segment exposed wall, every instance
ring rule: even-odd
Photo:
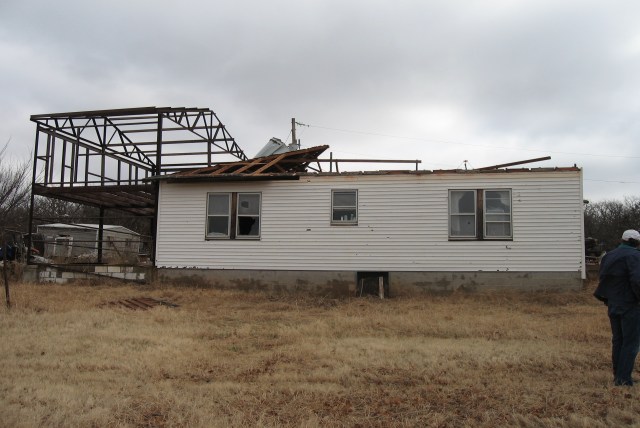
[[[584,277],[583,233],[582,229],[583,209],[580,171],[464,174],[303,176],[300,181],[231,182],[207,183],[161,183],[159,207],[156,265],[162,267],[278,271],[323,271],[344,272],[367,271],[414,272],[564,272],[571,276]],[[513,241],[448,241],[448,190],[453,189],[512,189]],[[206,192],[246,191],[262,193],[261,240],[205,240]],[[330,226],[331,189],[358,189],[359,221],[357,226]]]

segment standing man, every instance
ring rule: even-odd
[[[601,262],[599,277],[599,284],[593,295],[608,306],[608,315],[610,320],[612,333],[612,361],[615,385],[633,386],[634,382],[631,377],[640,345],[640,252],[637,248],[640,244],[640,233],[636,230],[627,230],[623,233],[621,245],[605,255]]]

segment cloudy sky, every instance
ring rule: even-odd
[[[0,144],[10,140],[9,152],[16,158],[27,157],[33,145],[35,126],[28,118],[32,114],[147,106],[202,107],[212,108],[248,156],[252,156],[272,137],[289,139],[291,117],[311,126],[298,129],[303,147],[329,144],[335,158],[422,159],[422,169],[462,168],[466,159],[469,169],[550,155],[553,159],[529,166],[579,166],[584,168],[584,197],[593,201],[640,195],[640,40],[640,1],[512,0],[461,1],[403,0],[274,0],[194,1],[131,0],[85,1],[0,0]]]

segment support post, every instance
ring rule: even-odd
[[[101,206],[99,210],[99,222],[97,242],[97,263],[100,264],[103,262],[103,248],[104,214],[105,209]]]
[[[33,246],[33,228],[34,198],[34,185],[36,181],[37,177],[37,165],[39,145],[40,125],[38,125],[37,128],[36,133],[33,163],[32,180],[31,185],[30,204],[29,208],[28,225],[28,240],[27,245],[26,264],[30,264],[31,249]]]
[[[11,308],[11,304],[9,284],[8,274],[7,253],[7,245],[6,234],[5,229],[2,229],[2,238],[3,246],[2,250],[3,258],[3,275],[5,291],[6,306],[8,310]]]
[[[155,197],[154,208],[154,215],[151,221],[151,229],[150,258],[154,267],[155,265],[157,231],[158,212],[159,196],[159,189],[160,185],[158,180],[154,184],[154,193]],[[162,155],[163,127],[163,118],[162,113],[159,113],[157,120],[157,130],[156,153],[156,163],[153,171],[154,175],[160,175],[162,171]]]

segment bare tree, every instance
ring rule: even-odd
[[[0,223],[6,228],[18,228],[25,224],[25,219],[23,218],[24,208],[28,202],[30,189],[28,179],[30,169],[28,161],[14,163],[7,157],[7,149],[10,139],[0,150]]]
[[[640,198],[636,197],[625,197],[623,201],[611,200],[607,200],[588,204],[585,208],[584,218],[585,232],[586,236],[597,239],[607,251],[618,245],[621,236],[624,230],[629,229],[640,229]]]

